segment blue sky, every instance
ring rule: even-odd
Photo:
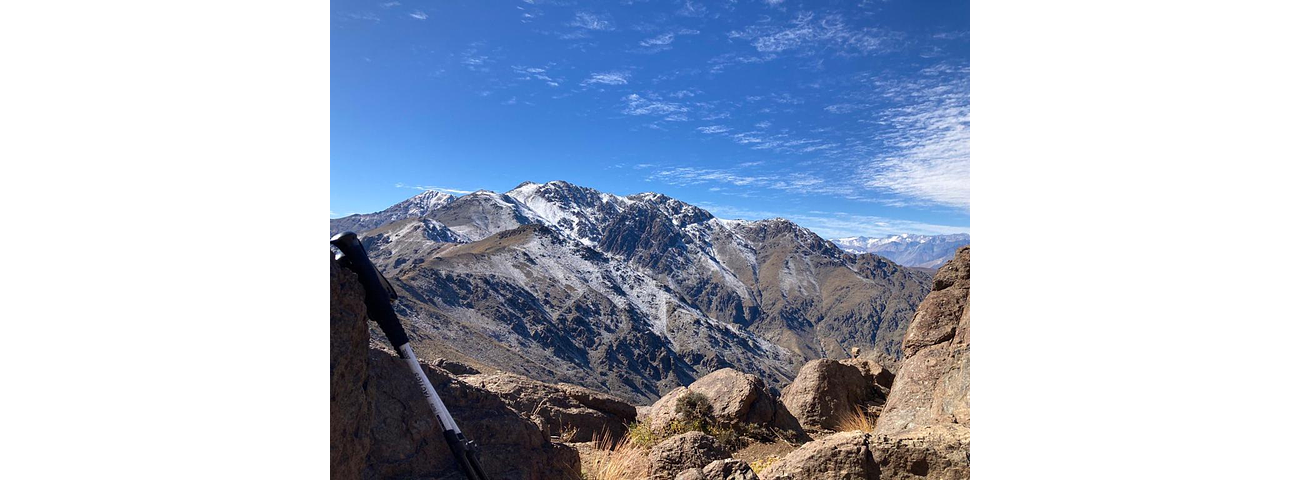
[[[481,189],[505,192],[523,181],[563,180],[621,195],[655,191],[704,207],[720,217],[753,219],[783,216],[828,237],[906,233],[953,233],[969,231],[969,4],[965,1],[604,1],[336,1],[331,2],[331,217],[377,211],[428,188],[459,194]]]

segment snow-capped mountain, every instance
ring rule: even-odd
[[[970,244],[970,234],[930,235],[901,234],[888,237],[872,238],[862,236],[833,239],[832,241],[843,250],[853,253],[870,253],[880,255],[902,265],[912,267],[937,268],[952,258],[958,248]]]
[[[425,191],[379,212],[367,214],[356,214],[336,219],[330,219],[330,235],[345,231],[361,232],[373,229],[393,221],[422,216],[449,204],[456,198],[452,195],[435,191]]]
[[[391,222],[360,234],[371,256],[402,294],[399,304],[403,318],[410,322],[416,351],[429,357],[467,358],[543,380],[576,383],[643,403],[715,369],[729,366],[760,375],[776,388],[789,382],[807,359],[845,356],[854,345],[888,363],[900,355],[902,337],[917,304],[929,290],[929,277],[876,256],[848,254],[806,229],[784,219],[749,221],[718,219],[705,210],[657,193],[620,196],[558,181],[541,184],[526,182],[505,193],[481,191],[459,197],[422,215]]]

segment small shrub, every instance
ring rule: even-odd
[[[629,443],[636,447],[645,448],[649,448],[655,445],[662,439],[660,433],[653,430],[649,424],[634,422],[628,425],[628,431],[625,437]]]
[[[730,451],[736,451],[748,445],[749,441],[746,435],[728,426],[710,425],[703,431],[713,437],[725,448]]]
[[[713,408],[708,398],[702,394],[693,391],[689,391],[677,398],[675,409],[678,416],[683,423],[694,426],[693,430],[703,430],[705,426],[710,425],[713,421]]]

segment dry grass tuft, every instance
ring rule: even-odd
[[[853,410],[842,416],[835,422],[835,430],[840,432],[855,431],[860,431],[868,433],[872,432],[876,426],[877,416],[864,410],[858,406],[854,406]]]
[[[566,427],[561,430],[559,437],[559,440],[564,443],[568,443],[572,441],[578,432],[577,427]]]
[[[625,436],[621,439],[616,441],[610,436],[602,433],[594,439],[592,457],[585,467],[581,477],[585,480],[639,480],[647,477],[649,462],[647,451],[631,442],[629,436]]]

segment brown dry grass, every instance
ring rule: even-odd
[[[835,430],[840,432],[853,431],[860,431],[868,433],[872,432],[876,426],[877,416],[855,405],[852,410],[846,414],[841,416],[835,423]]]
[[[627,435],[616,442],[610,435],[600,434],[593,440],[589,461],[584,461],[584,470],[581,477],[585,480],[639,480],[647,477],[649,464],[648,451],[632,443]]]

